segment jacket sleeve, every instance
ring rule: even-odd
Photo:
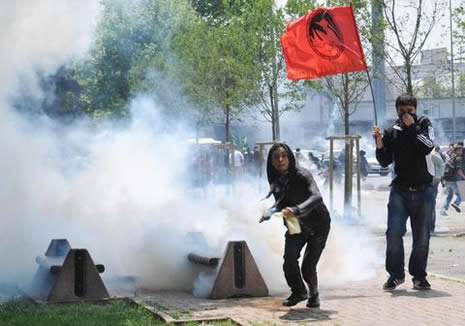
[[[298,176],[308,189],[309,197],[301,203],[293,207],[291,207],[296,217],[306,216],[319,204],[323,202],[321,194],[316,183],[313,178],[312,174],[309,172]]]
[[[376,156],[377,160],[382,167],[386,167],[392,163],[393,161],[393,155],[391,145],[391,137],[387,131],[386,129],[384,132],[383,138],[383,142],[384,146],[380,149],[376,149]]]
[[[431,158],[435,167],[435,177],[440,178],[444,175],[445,167],[445,163],[441,157],[440,156],[440,155],[433,154]]]
[[[413,124],[406,129],[407,135],[411,138],[415,139],[416,148],[418,152],[426,156],[434,149],[434,131],[431,123],[428,118],[422,117],[417,123]]]

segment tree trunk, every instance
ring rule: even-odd
[[[228,105],[226,106],[225,119],[225,141],[228,142],[230,141],[230,106]]]
[[[275,31],[272,25],[271,35],[272,34],[273,55],[272,64],[272,85],[273,111],[274,115],[273,120],[274,120],[273,133],[273,141],[280,141],[280,132],[279,115],[278,96],[277,81],[278,77],[276,57],[275,36]]]
[[[345,169],[344,170],[345,174],[344,183],[344,219],[351,220],[352,202],[352,193],[351,189],[352,185],[352,165],[352,156],[351,152],[350,144],[348,140],[346,140],[344,149],[345,153],[344,160]],[[349,114],[349,88],[348,81],[349,83],[348,75],[344,73],[343,77],[344,101],[343,105],[344,115],[345,136],[350,135]]]
[[[275,125],[276,121],[275,116],[275,109],[273,93],[273,88],[272,86],[268,86],[269,90],[270,102],[271,111],[272,137],[273,142],[276,138],[276,129]]]
[[[405,66],[406,70],[407,80],[407,87],[406,92],[412,95],[413,95],[413,91],[412,76],[412,71],[411,67],[410,58],[406,58]]]
[[[350,115],[349,110],[349,79],[347,74],[345,73],[342,78],[343,78],[344,99],[344,103],[342,103],[344,112],[344,119],[345,135],[349,135],[350,134],[349,115]]]

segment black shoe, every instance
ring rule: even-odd
[[[307,299],[307,294],[297,293],[292,293],[287,299],[283,301],[283,306],[288,306],[288,307],[296,305],[298,303]]]
[[[320,307],[320,305],[319,294],[317,293],[312,295],[311,295],[308,300],[306,306],[309,308],[315,308]]]
[[[460,213],[461,211],[461,210],[457,204],[453,203],[451,205],[456,211],[456,212]]]
[[[390,276],[387,281],[383,284],[383,290],[386,291],[390,291],[394,290],[397,286],[403,283],[404,283],[405,279],[404,278],[400,279],[401,278],[395,278],[391,276]]]
[[[427,290],[431,289],[431,285],[430,284],[425,278],[419,279],[417,279],[413,278],[412,280],[413,284],[413,288],[417,290]]]

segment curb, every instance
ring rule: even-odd
[[[443,275],[439,274],[432,273],[428,273],[428,275],[434,278],[443,280],[450,281],[458,283],[465,284],[465,280],[463,279],[456,278]]]

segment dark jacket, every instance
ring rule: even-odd
[[[463,164],[462,163],[462,156],[455,155],[455,153],[454,153],[449,160],[446,161],[445,171],[443,177],[444,181],[453,181],[462,180],[459,178],[461,178],[458,173],[462,168]]]
[[[286,207],[292,208],[296,217],[298,218],[300,222],[311,226],[321,224],[321,218],[327,220],[329,215],[325,214],[312,214],[322,209],[327,212],[321,194],[311,173],[304,168],[299,166],[291,150],[286,144],[275,144],[270,150],[268,154],[267,165],[267,174],[270,185],[270,191],[276,200],[276,207],[280,210]],[[272,166],[272,152],[277,146],[281,146],[286,149],[289,159],[289,166],[288,173],[282,177]]]
[[[434,174],[434,168],[431,159],[429,155],[434,147],[434,133],[431,123],[427,117],[420,117],[409,127],[405,128],[399,118],[395,121],[393,126],[385,130],[383,138],[384,148],[376,150],[376,157],[381,166],[385,167],[394,162],[394,177],[393,183],[403,186],[417,186],[427,184],[431,182]]]

